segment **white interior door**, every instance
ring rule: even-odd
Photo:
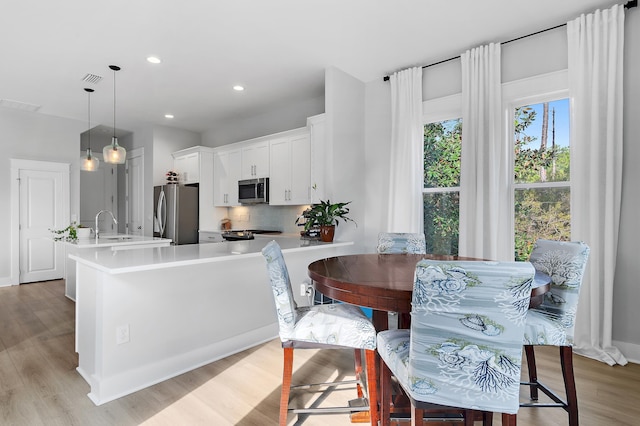
[[[54,242],[51,236],[51,229],[62,229],[68,225],[68,215],[65,207],[66,181],[68,186],[68,171],[66,173],[60,171],[19,169],[19,206],[20,228],[19,236],[20,246],[20,283],[64,278],[64,247],[60,244]]]
[[[128,153],[126,162],[127,172],[127,198],[126,196],[127,204],[127,233],[135,235],[144,235],[144,152],[143,148],[133,150]]]

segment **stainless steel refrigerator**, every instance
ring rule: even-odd
[[[173,244],[179,245],[184,244],[193,244],[198,243],[199,212],[198,197],[199,192],[197,187],[172,184],[154,187],[154,204],[155,208],[154,223],[154,236],[166,238],[170,238]]]

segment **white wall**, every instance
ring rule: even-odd
[[[0,285],[17,284],[10,282],[11,270],[11,262],[18,263],[17,253],[12,259],[10,237],[11,233],[11,198],[9,182],[10,178],[10,158],[67,163],[71,164],[70,183],[70,213],[79,217],[79,149],[80,133],[86,128],[86,123],[68,119],[56,118],[36,113],[17,111],[6,108],[0,108],[0,145],[2,152],[0,159],[0,180],[5,183],[0,191],[0,235],[4,236],[0,241]]]
[[[328,157],[326,164],[333,165],[325,170],[326,175],[324,180],[328,187],[324,191],[325,197],[334,202],[352,202],[349,206],[351,218],[356,222],[357,226],[350,222],[346,223],[341,222],[336,231],[335,240],[355,241],[355,250],[361,251],[366,223],[365,170],[365,84],[346,73],[336,68],[328,68],[326,72],[325,88],[326,106],[326,132],[328,145],[325,153]]]
[[[640,362],[640,310],[636,308],[640,300],[640,287],[637,283],[640,275],[640,263],[637,259],[637,243],[640,239],[640,228],[637,224],[637,213],[640,209],[637,184],[640,180],[640,168],[635,165],[640,159],[640,147],[638,137],[640,130],[640,84],[637,77],[640,73],[640,10],[627,10],[625,37],[625,69],[624,158],[621,229],[614,292],[614,341],[627,357]],[[366,84],[366,171],[364,183],[366,187],[366,233],[364,240],[366,248],[374,248],[378,230],[383,229],[386,223],[386,210],[389,168],[389,143],[391,132],[390,88],[388,82],[382,82],[382,78]],[[510,43],[502,46],[502,81],[507,82],[567,68],[567,51],[566,28],[562,28]],[[455,60],[423,70],[423,95],[425,100],[441,97],[460,92],[460,60]]]
[[[307,117],[325,112],[325,100],[323,95],[310,99],[288,102],[283,105],[271,105],[263,112],[251,114],[241,117],[235,117],[216,123],[212,123],[212,129],[202,133],[202,145],[211,147],[215,147],[298,128],[306,126]]]
[[[201,134],[189,131],[163,126],[155,126],[153,130],[153,186],[162,185],[166,183],[166,172],[173,169],[173,158],[172,153],[190,147],[202,145],[202,138]]]

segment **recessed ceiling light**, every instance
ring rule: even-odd
[[[240,85],[237,85],[233,86],[233,88],[235,91],[243,91],[244,89],[244,87]]]
[[[174,117],[174,115],[170,114],[165,114],[164,117],[168,119],[173,119]]]
[[[153,64],[157,64],[161,63],[161,59],[160,59],[157,57],[153,56],[149,56],[148,58],[147,56],[147,61]]]

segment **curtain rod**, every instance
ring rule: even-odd
[[[549,31],[563,27],[567,25],[566,23],[545,29],[529,34],[522,36],[500,43],[502,45],[504,45],[513,42],[536,35]],[[423,69],[437,65],[455,60],[460,58],[459,54],[458,56],[443,60],[430,64],[422,66],[422,70]],[[638,0],[629,0],[624,6],[625,10],[626,9],[634,8],[638,6]],[[390,76],[385,76],[382,81],[388,81],[390,78]]]

